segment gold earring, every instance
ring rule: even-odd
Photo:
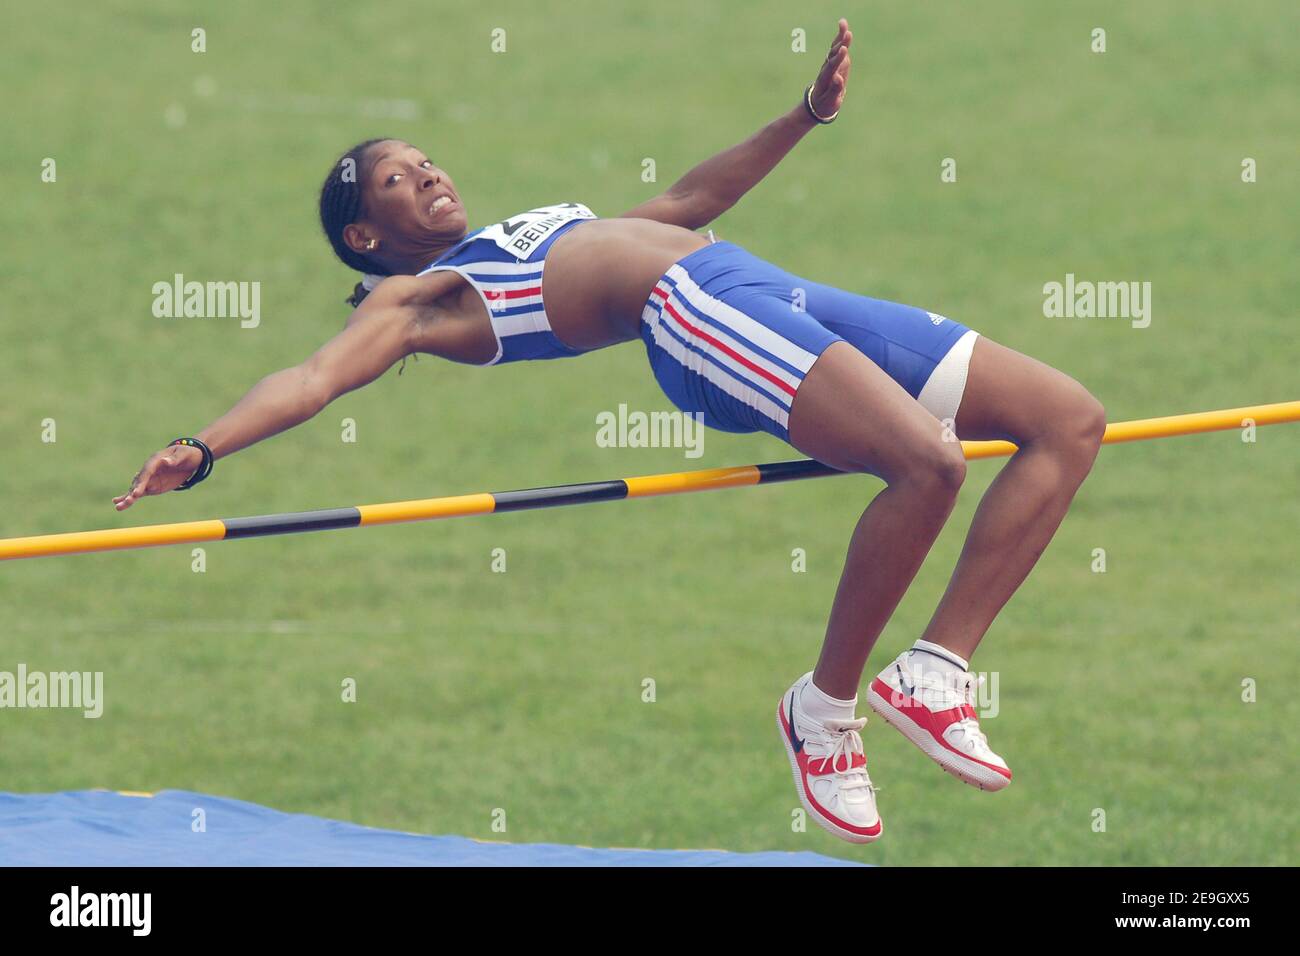
[[[378,244],[376,240],[372,238],[367,242],[366,247],[367,251],[372,251],[376,248]]]

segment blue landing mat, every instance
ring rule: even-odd
[[[598,849],[552,844],[518,844],[483,842],[459,836],[427,836],[377,829],[306,815],[285,813],[243,801],[178,790],[165,790],[152,796],[105,791],[82,791],[51,794],[0,794],[0,866],[784,866],[849,866],[858,864],[809,852],[734,853],[710,850],[646,850]],[[206,814],[206,833],[191,830],[196,807]]]

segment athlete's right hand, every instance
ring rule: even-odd
[[[190,477],[202,464],[203,454],[197,447],[184,445],[171,445],[151,456],[132,480],[128,493],[113,498],[117,511],[123,511],[130,507],[135,501],[144,496],[161,494],[175,489]]]

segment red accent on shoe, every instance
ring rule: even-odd
[[[973,708],[967,703],[939,712],[933,712],[918,699],[902,693],[878,677],[873,681],[872,689],[899,713],[905,716],[927,733],[940,745],[960,758],[987,768],[1011,780],[1013,775],[1010,770],[963,753],[950,745],[943,737],[943,732],[952,724],[968,717],[978,720]]]
[[[804,749],[795,754],[803,780],[803,792],[810,805],[822,816],[836,826],[850,832],[874,838],[882,832],[882,821],[878,819],[876,824],[869,827],[862,827],[851,823],[839,817],[820,804],[807,780],[811,776],[823,776],[832,772],[829,762],[817,757],[809,757]],[[786,714],[783,699],[778,705],[778,716],[788,739],[790,735],[790,726]],[[859,766],[856,760],[861,759],[860,766],[866,767],[865,755],[854,754],[854,767]],[[827,763],[825,770],[814,771],[810,769],[810,764],[820,764]]]

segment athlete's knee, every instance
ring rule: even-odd
[[[1061,438],[1071,456],[1090,468],[1100,448],[1107,426],[1105,409],[1100,401],[1082,386],[1077,386],[1074,395],[1062,413],[1064,418],[1061,427]]]
[[[1062,373],[1054,383],[1037,395],[1035,415],[1013,434],[1017,445],[1045,447],[1052,450],[1056,455],[1091,464],[1100,446],[1106,427],[1106,415],[1104,407],[1085,387]]]
[[[1084,390],[1084,397],[1080,404],[1078,416],[1078,423],[1081,433],[1081,440],[1091,446],[1100,447],[1107,428],[1107,420],[1105,408],[1101,402],[1089,392]]]
[[[1050,406],[1050,420],[1038,441],[1040,445],[1048,448],[1067,473],[1080,483],[1091,470],[1100,449],[1106,428],[1106,413],[1101,403],[1082,386],[1071,380],[1068,387]]]
[[[967,475],[967,464],[960,441],[941,441],[938,447],[943,450],[930,464],[937,485],[946,492],[954,496],[959,492]]]
[[[885,476],[889,484],[904,484],[920,489],[937,498],[955,498],[966,478],[966,461],[959,442],[936,441],[922,445],[906,455],[892,476]]]

